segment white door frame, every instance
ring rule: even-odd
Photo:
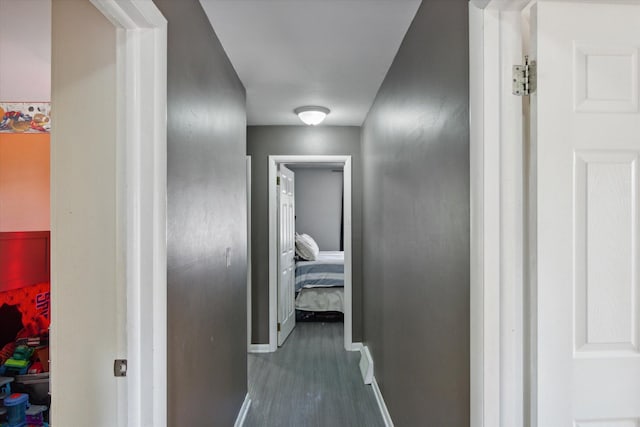
[[[118,147],[124,148],[117,156],[117,168],[122,179],[117,183],[119,214],[126,216],[126,342],[128,364],[126,390],[119,394],[118,405],[126,414],[126,425],[163,427],[167,425],[166,290],[166,164],[167,160],[166,119],[167,21],[151,0],[91,0],[92,4],[117,28],[118,143]]]
[[[525,283],[525,230],[525,156],[523,134],[523,99],[511,94],[511,66],[522,62],[523,34],[521,14],[531,0],[472,0],[470,4],[470,77],[471,256],[470,323],[471,427],[506,427],[527,425],[530,409],[531,387],[535,386],[531,368],[536,362],[527,358],[535,337],[527,332],[534,324],[531,315],[529,290]]]
[[[269,222],[269,348],[271,352],[277,351],[277,278],[278,274],[277,263],[278,256],[277,249],[277,188],[276,184],[277,172],[277,165],[281,163],[344,163],[344,247],[345,259],[344,272],[345,276],[344,287],[344,301],[345,305],[344,322],[344,348],[348,351],[355,351],[360,349],[360,345],[352,342],[352,262],[353,258],[352,249],[352,177],[351,156],[341,155],[318,156],[314,155],[271,155],[268,160]]]
[[[251,327],[252,315],[251,311],[252,297],[252,258],[251,253],[252,249],[251,242],[251,206],[252,202],[251,195],[251,178],[252,174],[251,167],[251,155],[246,155],[246,184],[247,218],[247,350],[251,352],[252,346]]]

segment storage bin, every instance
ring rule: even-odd
[[[8,425],[11,427],[21,427],[26,425],[26,414],[25,414],[28,404],[28,395],[21,393],[14,393],[7,397],[4,403],[7,410],[8,420]]]
[[[26,422],[29,427],[34,426],[44,426],[44,413],[47,409],[47,406],[41,405],[32,405],[27,408],[25,412],[26,418]]]
[[[11,393],[11,384],[14,380],[14,378],[8,377],[0,377],[0,407],[4,406],[4,399],[10,395]],[[1,419],[0,417],[0,421],[1,423]]]
[[[38,374],[19,375],[15,377],[15,381],[12,387],[14,391],[21,393],[25,393],[29,395],[31,404],[44,405],[48,407],[50,406],[49,386],[49,372]]]

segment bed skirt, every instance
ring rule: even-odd
[[[298,310],[320,312],[325,312],[332,311],[344,313],[344,287],[333,287],[331,288],[306,288],[301,290],[296,297],[295,307]]]

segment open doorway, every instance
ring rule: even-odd
[[[342,317],[344,324],[344,348],[348,351],[353,350],[352,333],[352,208],[352,199],[351,156],[310,156],[269,156],[268,182],[269,204],[269,351],[276,351],[278,344],[278,323],[282,325],[282,320],[288,315],[298,316],[298,319],[309,318],[324,318],[328,316],[334,316],[332,320]],[[282,283],[280,267],[282,254],[279,248],[280,234],[278,183],[281,167],[292,170],[294,181],[296,170],[327,171],[328,174],[338,174],[342,182],[341,188],[340,201],[333,201],[340,207],[339,220],[333,222],[336,229],[333,235],[316,236],[323,246],[318,245],[318,252],[322,249],[324,262],[316,260],[297,260],[305,267],[322,268],[326,265],[331,270],[330,274],[316,275],[316,287],[311,281],[306,286],[304,270],[299,273],[296,288],[295,267],[290,267],[290,280],[287,289],[289,301],[288,314],[281,305],[287,301],[279,290],[279,282]],[[295,231],[301,236],[309,233],[297,228],[300,224],[296,220],[294,212],[293,236],[289,236],[289,243],[295,242]],[[308,308],[295,313],[296,298],[300,308]],[[294,258],[290,244],[289,257]],[[295,180],[291,193],[295,195]],[[305,277],[313,278],[312,274]],[[312,227],[306,231],[316,229]]]
[[[344,184],[342,163],[280,163],[277,182],[278,186],[278,240],[278,346],[282,346],[297,322],[335,322],[344,323]]]
[[[52,313],[50,275],[50,141],[51,115],[50,92],[50,51],[51,15],[49,2],[4,0],[0,4],[0,424],[5,425],[11,407],[18,408],[26,404],[31,405],[30,413],[34,420],[49,421],[50,396],[49,391],[49,327]],[[12,425],[17,425],[20,418],[14,416]]]

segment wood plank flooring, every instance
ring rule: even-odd
[[[358,367],[360,352],[346,352],[343,347],[343,323],[298,323],[296,327],[283,346],[274,353],[249,355],[249,395],[252,401],[244,427],[372,427],[385,427],[371,387],[364,384]]]

